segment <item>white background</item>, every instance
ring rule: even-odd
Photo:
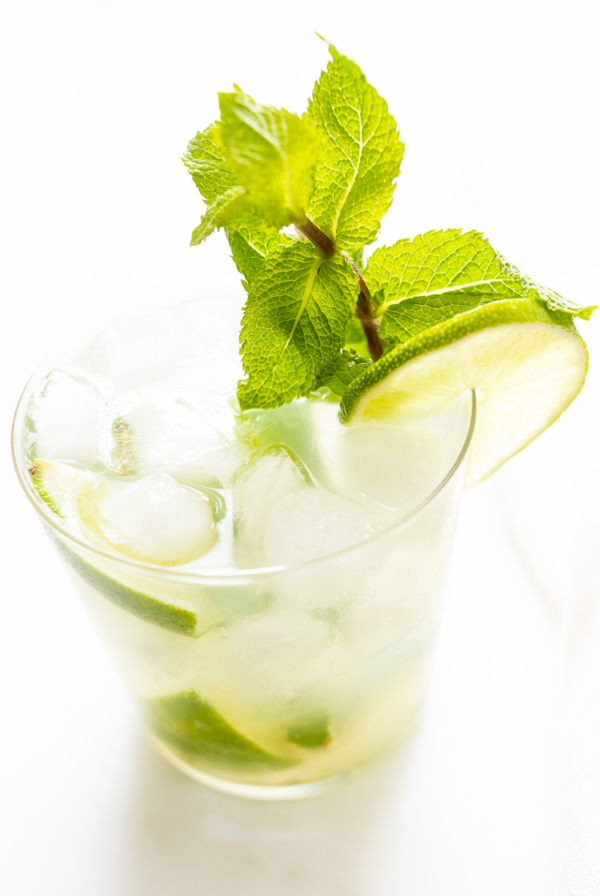
[[[526,520],[530,500],[522,485],[544,469],[538,495],[564,492],[589,440],[600,409],[592,391],[549,434],[497,477],[465,496],[426,722],[408,752],[338,793],[302,804],[250,804],[207,791],[178,775],[146,745],[135,716],[11,471],[8,448],[10,416],[27,377],[53,345],[103,310],[240,289],[221,234],[195,250],[186,248],[202,204],[179,159],[189,137],[217,116],[216,92],[237,83],[259,100],[300,112],[328,55],[315,29],[356,60],[389,103],[407,147],[394,207],[383,222],[383,242],[446,226],[482,229],[508,260],[576,302],[597,303],[599,246],[598,4],[581,0],[453,0],[272,3],[133,0],[14,0],[4,3],[0,30],[2,246],[2,409],[3,580],[0,634],[0,851],[0,889],[12,896],[222,896],[339,896],[547,896],[557,891],[564,842],[561,662],[556,634],[526,568],[528,546],[507,522],[512,512]],[[536,541],[537,563],[560,550],[562,521],[557,513],[555,541]],[[597,321],[581,327],[591,346],[600,350]]]

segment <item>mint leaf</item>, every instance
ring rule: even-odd
[[[503,259],[480,233],[473,231],[462,233],[459,228],[441,231],[431,231],[412,240],[400,240],[392,246],[376,250],[369,261],[364,276],[374,297],[381,322],[380,336],[390,345],[407,340],[421,331],[485,303],[505,298],[530,298],[543,301],[552,309],[588,318],[594,307],[579,308],[564,301],[555,293],[535,284]]]
[[[136,464],[137,466],[132,427],[121,415],[114,419],[111,429],[113,441],[113,448],[111,452],[111,461],[113,471],[119,475],[134,475],[137,473]]]
[[[216,228],[225,227],[234,262],[248,285],[261,269],[266,255],[280,245],[289,244],[291,239],[266,226],[257,216],[247,212],[247,193],[232,172],[228,168],[222,155],[222,141],[220,123],[217,122],[195,136],[189,143],[182,159],[208,207],[198,227],[193,231],[191,245],[200,245]]]
[[[229,189],[207,206],[206,213],[202,216],[200,224],[193,231],[190,243],[191,246],[200,245],[214,230],[222,227],[244,214],[248,207],[248,198],[245,190],[240,185]]]
[[[195,136],[189,143],[183,157],[183,161],[208,206],[198,226],[193,231],[190,245],[194,246],[199,245],[215,230],[228,224],[247,213],[248,198],[245,190],[224,162],[219,144],[219,124],[215,123]]]
[[[328,386],[332,393],[341,397],[354,378],[364,371],[373,362],[369,359],[366,359],[360,355],[353,349],[344,349],[331,361],[318,386]]]
[[[219,123],[214,123],[190,140],[182,159],[185,166],[191,175],[202,197],[208,205],[233,188],[241,186],[234,174],[228,169],[223,159],[219,143]]]
[[[281,246],[290,245],[295,241],[290,237],[261,227],[260,221],[255,217],[249,216],[226,228],[233,259],[239,271],[245,279],[244,284],[247,289],[262,269],[266,256]]]
[[[339,254],[325,260],[309,242],[293,241],[292,245],[282,246],[267,256],[262,269],[251,285],[242,322],[241,341],[244,369],[249,378],[238,387],[238,398],[242,409],[275,407],[311,392],[327,372],[332,359],[343,345],[347,323],[355,307],[358,283],[348,263]]]
[[[246,190],[255,211],[269,224],[278,229],[291,223],[303,223],[306,217],[304,212],[313,189],[313,171],[316,160],[317,137],[313,125],[306,119],[302,119],[286,110],[260,105],[241,92],[219,94],[221,114],[221,136],[225,161],[231,171]]]
[[[582,306],[565,299],[549,287],[537,284],[526,275],[521,273],[514,267],[507,263],[506,268],[507,272],[513,272],[515,276],[520,278],[524,288],[529,288],[532,298],[534,291],[541,301],[545,302],[548,308],[552,311],[562,312],[581,319],[589,320],[599,305]]]
[[[356,64],[330,47],[333,58],[315,86],[307,116],[314,124],[321,139],[318,164],[315,173],[315,190],[307,210],[308,217],[340,247],[352,253],[375,240],[379,230],[381,219],[391,204],[395,186],[392,181],[398,176],[404,148],[398,134],[396,124],[385,102],[368,82]]]
[[[352,316],[348,322],[346,331],[345,342],[345,348],[350,351],[353,350],[365,359],[370,359],[370,354],[364,332],[360,322],[356,316]]]

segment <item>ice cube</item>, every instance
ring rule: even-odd
[[[94,383],[60,370],[53,370],[42,382],[31,399],[28,409],[28,415],[34,431],[29,436],[31,448],[28,453],[45,459],[79,463],[92,468],[99,463],[97,443],[100,420],[104,405],[104,398]]]
[[[188,301],[112,324],[99,333],[73,360],[74,369],[108,378],[115,384],[115,394],[120,394],[145,383],[158,380],[180,367],[201,362],[214,362],[228,347],[232,333],[231,311],[225,304],[217,302],[194,302]]]
[[[265,453],[244,469],[234,479],[232,489],[233,512],[236,537],[235,553],[237,562],[240,567],[257,567],[265,565],[264,537],[274,505],[279,499],[291,492],[297,492],[307,486],[298,467],[284,450],[278,448]]]
[[[292,609],[282,609],[244,620],[225,630],[209,634],[201,639],[198,645],[199,660],[195,670],[199,689],[204,693],[215,694],[218,703],[224,693],[240,702],[263,704],[272,699],[289,700],[322,680],[334,658],[338,644],[336,635],[331,626],[302,612]]]
[[[417,551],[412,557],[407,544],[398,549],[397,554],[382,561],[380,567],[372,570],[372,576],[363,580],[362,589],[357,589],[337,623],[352,664],[361,662],[369,657],[391,651],[409,655],[423,640],[431,637],[432,628],[437,617],[436,611],[439,592],[433,588],[422,588],[419,583],[420,571],[417,565],[428,561]]]
[[[357,661],[389,651],[401,654],[407,661],[430,641],[439,613],[438,607],[453,539],[453,526],[451,522],[455,511],[456,494],[446,488],[419,513],[397,528],[393,528],[372,547],[376,550],[370,551],[371,570],[347,606],[339,622],[339,628],[349,653]]]
[[[264,554],[267,565],[291,565],[290,569],[278,575],[274,588],[279,604],[302,609],[335,625],[347,606],[363,588],[371,575],[372,549],[349,551],[344,550],[353,546],[366,546],[370,540],[390,523],[388,516],[344,497],[315,489],[308,489],[304,492],[291,493],[278,501],[271,512],[264,539]],[[306,562],[327,558],[316,564]]]
[[[264,536],[264,554],[269,565],[291,565],[332,554],[371,538],[379,532],[385,524],[385,519],[359,503],[335,494],[315,489],[305,489],[287,494],[276,501],[270,510]]]
[[[327,488],[323,475],[321,455],[316,442],[318,432],[323,429],[341,427],[338,418],[339,406],[334,402],[299,399],[281,407],[270,409],[254,409],[247,411],[244,416],[253,427],[258,447],[264,450],[284,446],[293,457],[299,458],[315,481]]]
[[[441,482],[453,459],[447,457],[446,443],[440,434],[428,426],[426,421],[413,421],[404,424],[336,425],[325,428],[319,433],[318,441],[323,465],[327,472],[329,487],[346,496],[375,502],[384,507],[408,511],[418,505]]]
[[[205,392],[180,393],[176,390],[158,387],[143,387],[119,397],[107,405],[101,427],[98,451],[107,468],[120,475],[132,474],[147,475],[153,472],[167,472],[179,481],[199,485],[228,487],[233,473],[248,460],[250,450],[244,441],[236,436],[234,414],[224,397]]]
[[[98,534],[115,549],[136,559],[163,565],[178,565],[188,563],[207,553],[214,545],[217,537],[212,503],[206,495],[180,484],[166,473],[156,473],[134,482],[107,483],[82,492],[77,502],[82,523],[96,542]]]

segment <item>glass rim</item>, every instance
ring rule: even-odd
[[[298,563],[245,569],[205,568],[192,571],[138,560],[99,547],[76,536],[62,527],[48,505],[36,498],[24,473],[22,459],[18,456],[17,443],[21,434],[16,430],[21,410],[39,372],[45,368],[47,362],[43,360],[27,382],[21,394],[14,413],[11,431],[11,453],[18,480],[29,501],[42,518],[65,539],[92,554],[109,561],[156,575],[164,576],[184,582],[194,582],[256,578],[306,569],[336,560],[346,556],[354,555],[396,532],[421,513],[454,478],[466,458],[473,437],[477,413],[476,389],[465,390],[464,394],[471,393],[471,402],[469,426],[459,453],[448,471],[427,496],[413,508],[372,537],[336,551]]]

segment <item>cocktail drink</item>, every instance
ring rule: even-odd
[[[160,750],[191,775],[231,791],[278,797],[309,791],[353,772],[386,753],[413,730],[420,711],[474,417],[471,393],[433,414],[418,415],[400,425],[372,424],[344,427],[338,419],[339,402],[330,394],[296,401],[279,409],[238,413],[233,398],[239,363],[222,319],[211,325],[206,303],[180,305],[110,326],[52,369],[41,369],[24,395],[16,419],[16,453],[21,478],[58,549],[125,684],[136,700]],[[198,355],[200,338],[207,349]],[[379,464],[368,463],[376,451]]]
[[[378,248],[364,261],[390,203],[404,148],[386,104],[353,62],[330,47],[332,59],[317,82],[305,116],[261,105],[239,89],[219,96],[221,118],[191,139],[183,159],[207,207],[191,241],[196,246],[223,228],[246,293],[245,302],[223,303],[211,296],[110,325],[44,367],[28,386],[17,411],[13,442],[16,468],[161,752],[193,777],[238,794],[277,798],[314,793],[377,760],[410,734],[419,716],[461,489],[482,480],[551,424],[578,394],[587,371],[587,352],[573,318],[589,319],[594,307],[579,307],[517,271],[476,231],[438,230]]]

